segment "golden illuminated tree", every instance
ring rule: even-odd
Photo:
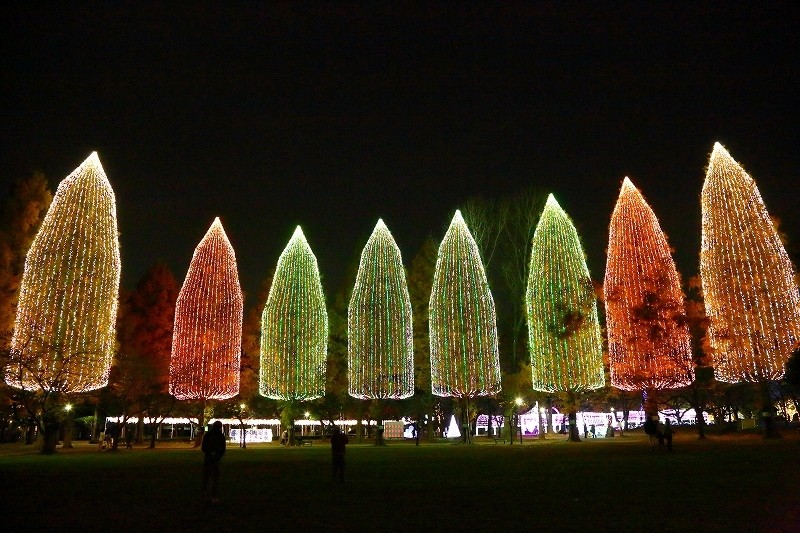
[[[9,385],[30,390],[45,390],[66,393],[82,392],[100,388],[107,384],[113,355],[120,270],[120,258],[114,194],[95,151],[77,169],[60,183],[46,216],[27,254],[20,292],[14,332],[11,344],[11,360],[6,369],[5,380]]]
[[[92,153],[76,170],[61,182],[44,219],[27,253],[20,288],[15,324],[5,372],[5,383],[22,390],[17,394],[43,435],[42,453],[55,453],[60,396],[97,389],[107,385],[113,355],[120,272],[120,258],[114,194],[96,153]],[[27,206],[36,209],[34,202]]]
[[[458,209],[439,249],[429,307],[429,315],[432,391],[434,395],[464,399],[462,421],[466,423],[469,398],[492,395],[500,392],[501,387],[495,306],[477,246]]]
[[[217,217],[195,250],[185,281],[179,293],[176,305],[170,368],[170,393],[182,400],[228,399],[239,393],[243,303],[235,254],[220,221]]]
[[[611,220],[607,263],[604,286],[611,380],[611,385],[619,389],[648,391],[649,398],[656,390],[683,387],[693,380],[693,367],[688,327],[685,319],[682,289],[667,240],[652,210],[629,179],[625,178]],[[651,402],[648,411],[654,408]]]
[[[765,435],[769,437],[777,435],[772,419],[773,405],[768,381],[780,379],[784,375],[786,362],[800,343],[800,297],[794,279],[794,269],[754,181],[720,144],[715,143],[702,192],[702,222],[701,274],[706,310],[709,321],[708,332],[716,379],[726,382],[761,382]]]
[[[779,379],[783,376],[785,364],[800,340],[800,298],[793,278],[794,269],[768,213],[754,181],[720,144],[715,143],[702,192],[702,220],[701,275],[707,315],[710,321],[708,335],[712,346],[716,380],[727,382],[759,382]]]

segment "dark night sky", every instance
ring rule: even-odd
[[[799,187],[800,10],[789,3],[716,4],[713,8],[684,3],[538,3],[526,8],[446,7],[402,8],[390,3],[180,5],[176,7],[124,2],[77,7],[17,2],[1,7],[0,194],[6,195],[14,178],[44,170],[53,187],[96,149],[116,193],[121,236],[124,285],[130,287],[160,257],[182,282],[193,251],[215,216],[220,216],[237,254],[243,287],[251,295],[272,268],[297,224],[301,224],[318,259],[329,296],[337,287],[380,216],[385,219],[408,263],[429,233],[440,239],[454,209],[470,196],[500,197],[530,186],[555,194],[582,233],[593,278],[602,279],[609,220],[623,176],[629,175],[653,207],[675,250],[679,269],[686,276],[696,273],[700,240],[699,196],[712,143],[719,140],[756,180],[770,212],[782,219],[790,238],[800,239]]]

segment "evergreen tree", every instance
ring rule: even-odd
[[[400,251],[386,225],[379,220],[362,253],[359,268],[348,311],[348,372],[349,394],[357,399],[378,399],[378,445],[383,444],[382,433],[382,404],[384,399],[402,399],[411,396],[414,390],[412,310]]]
[[[440,246],[429,307],[432,393],[438,396],[463,398],[462,419],[466,421],[469,398],[497,394],[501,389],[495,309],[478,249],[459,211],[456,211],[454,218]]]
[[[657,390],[683,387],[693,380],[693,366],[688,328],[685,320],[684,297],[669,245],[653,211],[629,179],[625,178],[611,219],[607,265],[604,286],[611,380],[611,385],[620,389],[646,391],[648,400],[645,408],[651,415],[657,410],[655,395]]]
[[[580,392],[600,388],[605,383],[602,356],[602,342],[598,320],[596,299],[584,252],[574,225],[552,195],[550,195],[533,236],[528,288],[526,293],[529,346],[531,357],[532,381],[533,389],[550,393],[562,392],[570,396]],[[575,410],[570,410],[571,439],[579,441],[575,424]],[[568,404],[574,406],[576,402],[568,398]]]
[[[800,343],[800,295],[794,279],[794,268],[754,181],[720,144],[716,143],[712,152],[701,196],[703,217],[701,257],[701,274],[706,310],[709,321],[708,334],[713,351],[714,369],[717,380],[731,383],[748,382],[761,384],[762,405],[761,412],[768,414],[764,417],[765,437],[777,436],[772,415],[774,408],[769,382],[783,377],[786,362]]]

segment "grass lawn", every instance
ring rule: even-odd
[[[21,445],[0,445],[0,522],[4,531],[139,531],[146,532],[173,531],[374,531],[673,531],[677,532],[800,531],[800,437],[798,429],[778,440],[765,441],[756,436],[713,437],[701,442],[687,430],[676,435],[674,453],[651,451],[642,434],[631,433],[622,438],[566,443],[561,438],[510,445],[486,443],[471,446],[393,443],[383,448],[366,445],[348,445],[346,484],[335,485],[330,482],[330,449],[322,445],[289,449],[274,444],[249,446],[245,451],[232,445],[223,459],[219,504],[211,505],[199,500],[202,453],[185,445],[164,445],[155,451],[142,448],[99,453],[85,444],[46,458]]]

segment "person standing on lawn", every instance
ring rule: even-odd
[[[672,450],[672,444],[673,432],[671,423],[670,419],[666,419],[665,426],[664,424],[663,434],[666,441],[666,446],[668,451],[671,452]]]
[[[220,465],[221,459],[226,450],[226,440],[222,430],[222,422],[218,420],[213,423],[209,432],[204,435],[201,448],[205,456],[204,462],[203,473],[202,498],[206,497],[209,480],[211,481],[211,503],[218,503],[217,495],[218,483],[220,475]]]
[[[333,464],[332,477],[333,482],[339,481],[340,483],[344,483],[346,446],[349,442],[348,437],[342,433],[339,427],[335,427],[331,438],[332,460]]]

